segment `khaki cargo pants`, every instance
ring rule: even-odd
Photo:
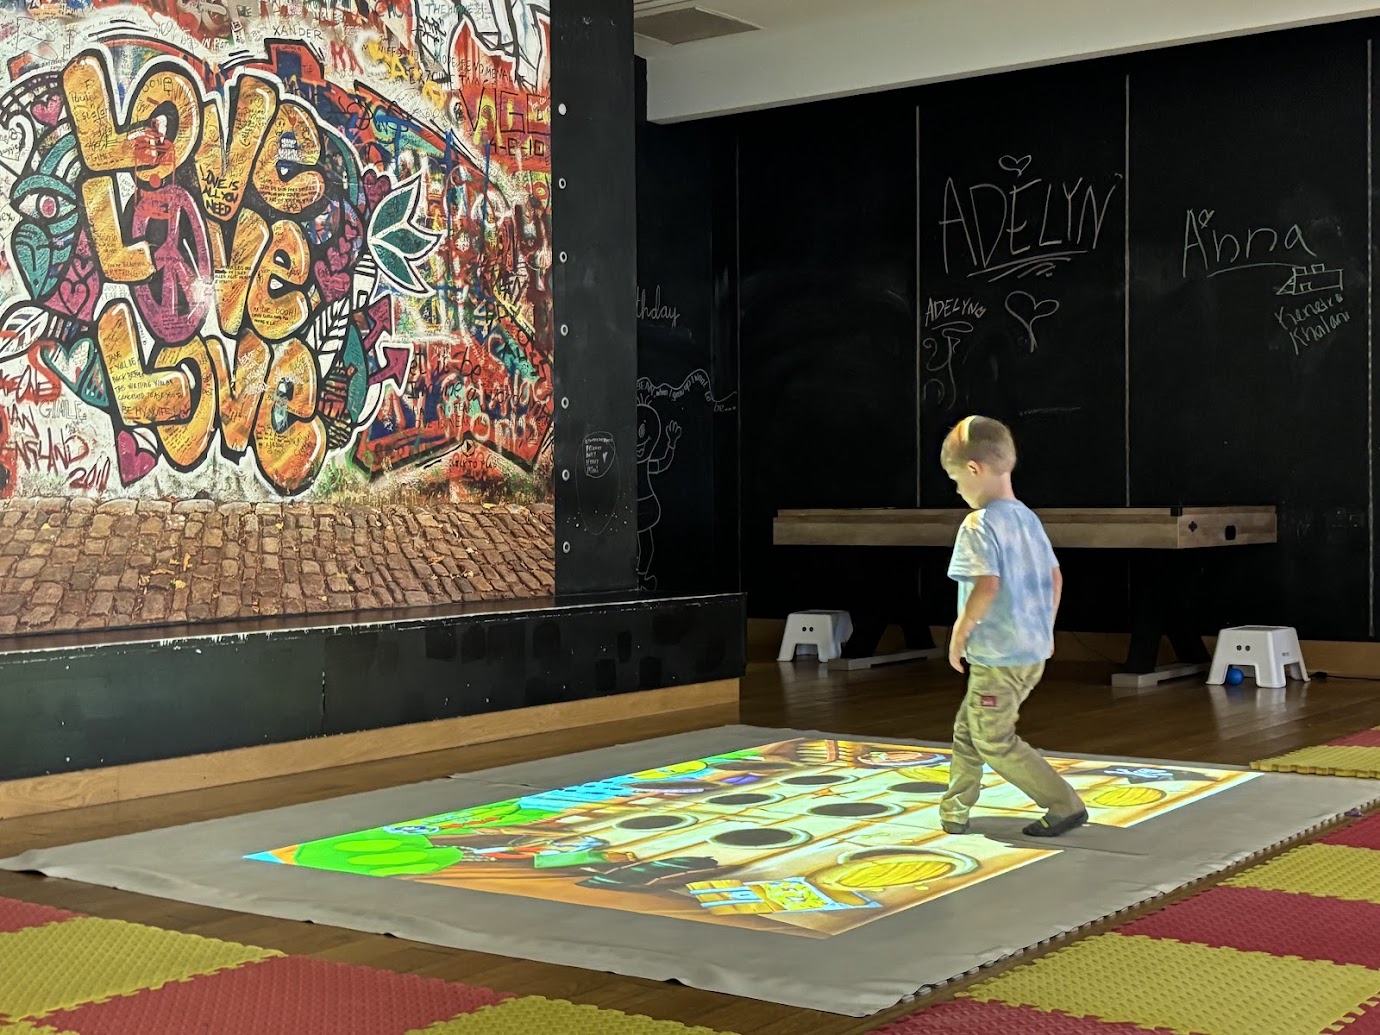
[[[967,692],[955,722],[949,788],[940,804],[941,820],[963,824],[980,796],[984,762],[1008,783],[1020,790],[1039,806],[1059,818],[1078,814],[1085,806],[1074,790],[1039,753],[1017,736],[1015,729],[1020,707],[1041,678],[1045,664],[1003,667],[970,665]]]

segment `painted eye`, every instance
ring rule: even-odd
[[[74,210],[72,203],[64,198],[46,191],[37,191],[23,197],[15,206],[20,213],[34,219],[50,222],[68,214]]]
[[[12,205],[21,215],[48,223],[50,232],[63,233],[71,229],[77,218],[75,193],[66,183],[52,176],[38,174],[25,177],[15,184],[11,191]]]

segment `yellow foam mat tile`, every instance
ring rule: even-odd
[[[526,996],[505,1001],[413,1032],[408,1035],[557,1035],[736,1035],[736,1033],[716,1031],[702,1026],[690,1027],[675,1021],[657,1020],[643,1016],[536,996]]]
[[[1109,933],[1088,939],[960,993],[961,997],[1094,1017],[1106,1022],[1216,1035],[1315,1035],[1350,1018],[1380,994],[1380,972],[1359,966],[1307,960],[1131,935]]]
[[[38,1019],[54,1011],[126,994],[282,954],[272,951],[119,921],[92,918],[80,918],[45,926],[0,934],[0,1015],[15,1019]]]
[[[1278,772],[1294,772],[1315,775],[1332,775],[1348,777],[1380,778],[1380,748],[1357,746],[1330,746],[1323,745],[1301,749],[1278,756],[1252,762],[1252,768],[1263,771]]]
[[[1380,852],[1352,846],[1314,843],[1302,846],[1224,881],[1227,886],[1246,887],[1380,904]]]

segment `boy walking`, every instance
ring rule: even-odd
[[[1085,824],[1089,814],[1073,787],[1014,731],[1020,707],[1039,681],[1053,649],[1053,624],[1062,590],[1062,575],[1047,536],[1037,516],[1015,497],[1011,481],[1017,451],[1009,429],[999,421],[972,415],[958,424],[945,439],[940,457],[944,468],[972,512],[962,521],[947,574],[958,583],[958,616],[949,647],[949,663],[961,673],[968,661],[968,689],[955,723],[950,785],[939,806],[943,830],[953,834],[966,833],[970,811],[979,800],[984,763],[1046,811],[1046,815],[1023,830],[1027,836],[1054,837]]]

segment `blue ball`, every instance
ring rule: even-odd
[[[1241,684],[1244,679],[1244,675],[1241,669],[1235,666],[1230,666],[1227,670],[1225,677],[1225,681],[1226,685],[1235,686]]]

